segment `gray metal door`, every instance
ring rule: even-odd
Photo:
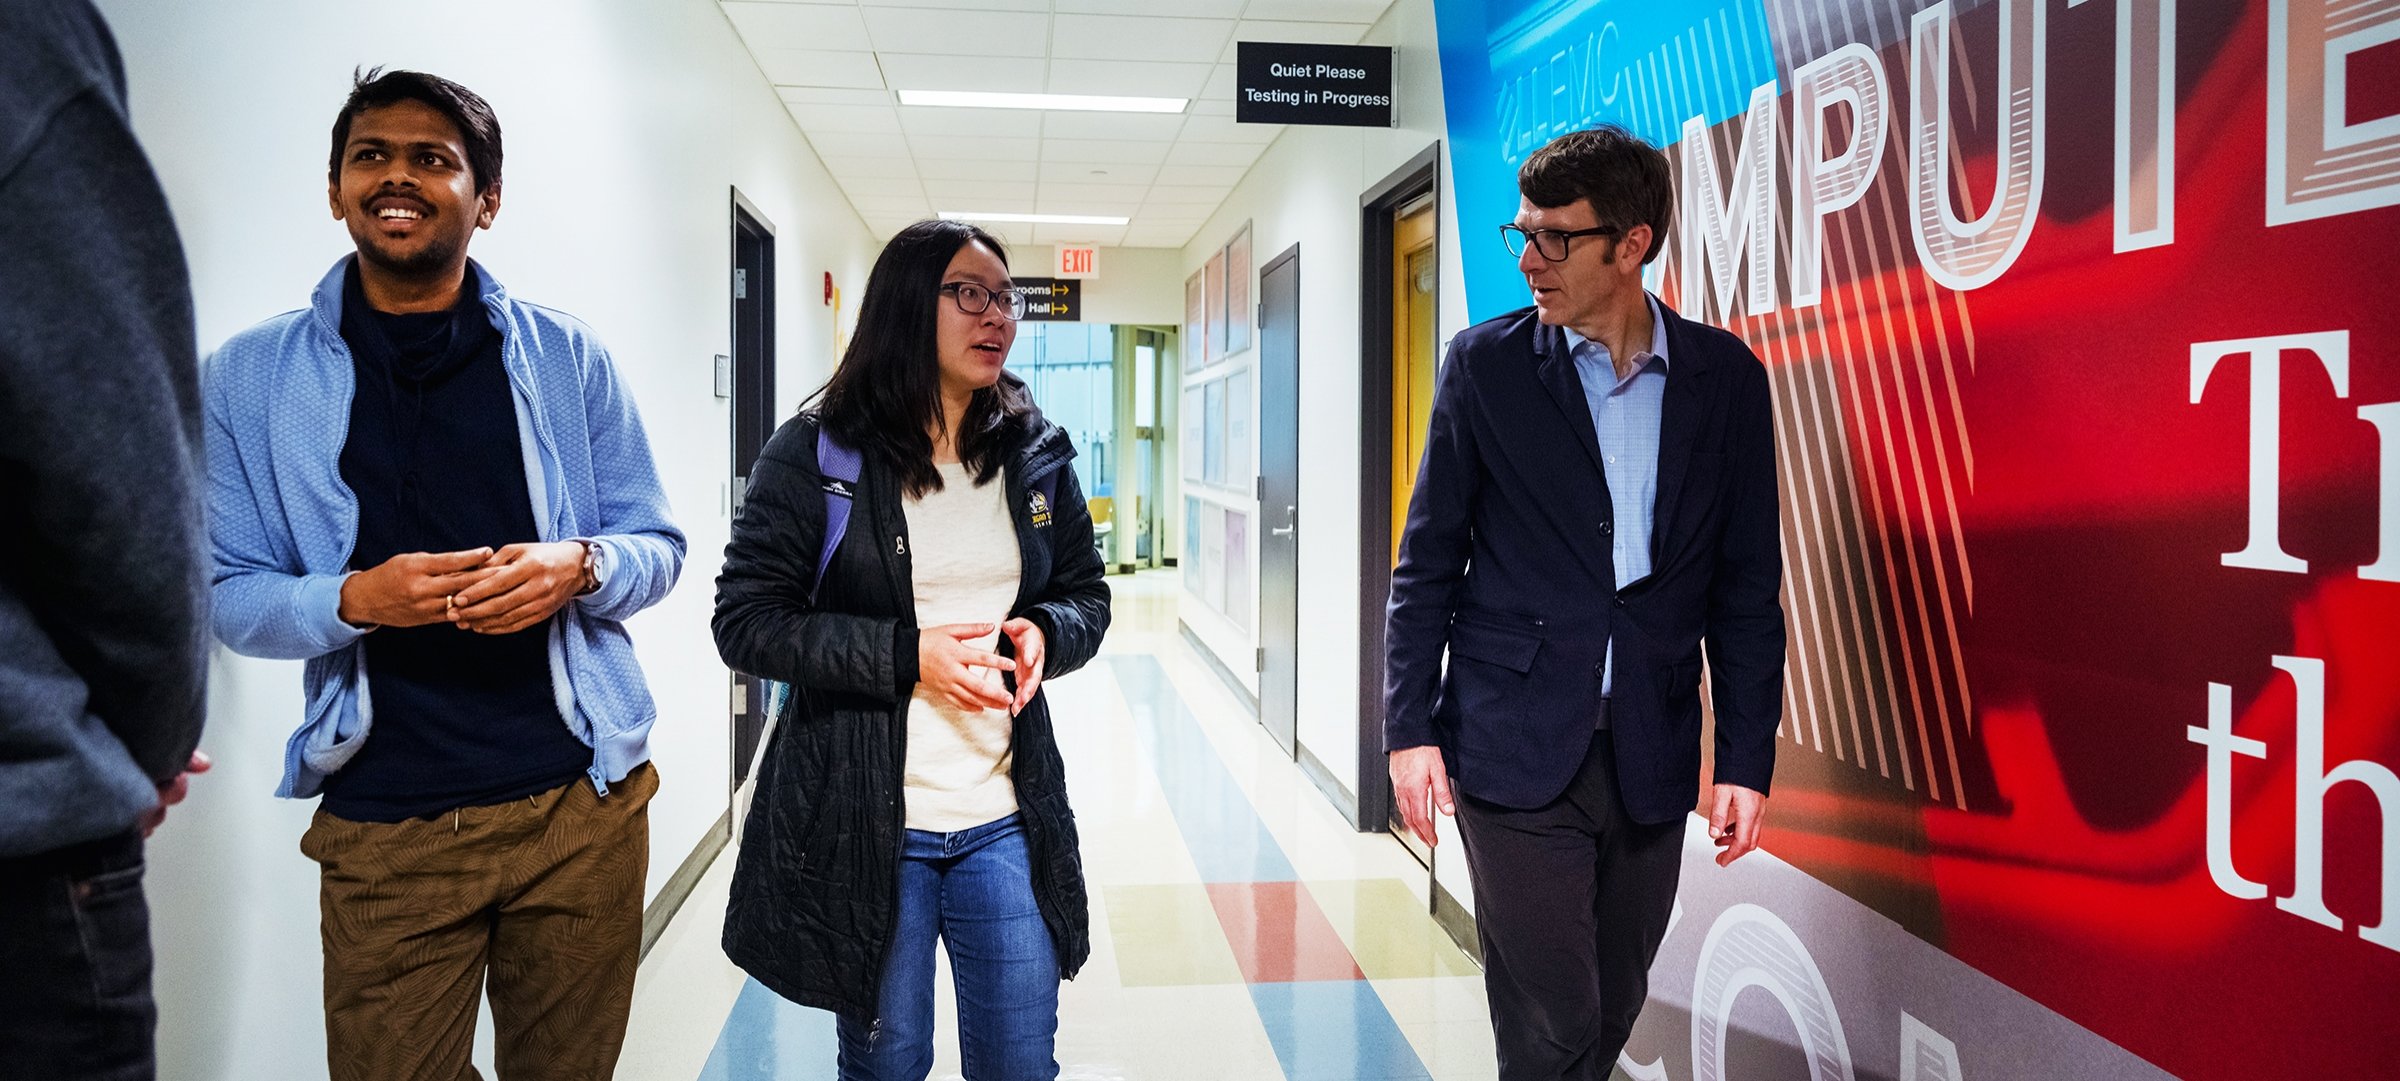
[[[1297,244],[1267,263],[1260,275],[1258,320],[1259,488],[1262,537],[1260,552],[1260,721],[1287,753],[1296,754],[1298,601],[1298,356],[1300,344],[1300,264]]]

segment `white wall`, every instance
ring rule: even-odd
[[[661,713],[651,743],[664,785],[651,813],[653,894],[728,805],[727,683],[706,625],[728,525],[723,506],[730,410],[712,394],[712,354],[729,352],[729,192],[737,187],[777,230],[779,403],[788,410],[831,369],[836,311],[820,300],[824,271],[855,299],[878,247],[823,170],[715,4],[705,0],[586,0],[529,5],[433,0],[406,8],[320,0],[193,4],[179,0],[101,0],[125,56],[136,127],[166,185],[191,261],[203,350],[251,322],[306,304],[309,288],[351,245],[324,201],[329,129],[355,65],[411,66],[456,79],[491,100],[506,136],[503,212],[470,249],[516,294],[583,317],[610,347],[643,412],[677,520],[691,540],[680,587],[630,626]],[[204,747],[221,763],[152,843],[163,1075],[175,1079],[323,1077],[315,867],[295,849],[311,805],[273,800],[283,740],[300,715],[299,666],[219,656]]]
[[[1299,244],[1301,303],[1299,478],[1299,609],[1304,628],[1298,647],[1298,740],[1348,787],[1357,777],[1359,641],[1355,615],[1359,604],[1360,390],[1360,196],[1444,135],[1443,106],[1432,0],[1398,0],[1363,42],[1395,47],[1395,124],[1393,128],[1287,127],[1183,251],[1183,275],[1197,269],[1248,220],[1252,225],[1254,271]],[[1463,281],[1455,264],[1459,231],[1446,143],[1442,161],[1442,274],[1438,336],[1443,343],[1466,326]],[[1195,633],[1237,673],[1248,673],[1256,640],[1205,614],[1190,621]],[[1449,887],[1464,898],[1463,874]]]

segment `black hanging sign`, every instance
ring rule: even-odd
[[[1236,122],[1387,127],[1392,126],[1393,53],[1390,47],[1248,42],[1237,44]]]
[[[1080,298],[1086,282],[1072,279],[1016,277],[1012,281],[1013,286],[1027,298],[1027,307],[1024,321],[1080,321]]]

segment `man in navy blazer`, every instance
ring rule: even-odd
[[[1405,524],[1388,614],[1385,736],[1396,801],[1410,830],[1434,844],[1433,811],[1456,815],[1467,850],[1502,1081],[1607,1078],[1646,997],[1648,967],[1665,932],[1677,886],[1685,819],[1698,805],[1703,644],[1715,697],[1715,756],[1709,827],[1722,866],[1755,848],[1775,753],[1785,654],[1776,476],[1767,371],[1732,334],[1682,319],[1641,288],[1641,267],[1657,255],[1673,212],[1673,186],[1663,153],[1614,126],[1566,134],[1533,155],[1520,170],[1521,210],[1504,232],[1535,303],[1458,335],[1439,379],[1424,456]]]

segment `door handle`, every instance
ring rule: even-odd
[[[1272,527],[1269,532],[1273,536],[1293,536],[1296,531],[1296,510],[1294,506],[1287,505],[1286,509],[1288,525],[1280,527]]]

